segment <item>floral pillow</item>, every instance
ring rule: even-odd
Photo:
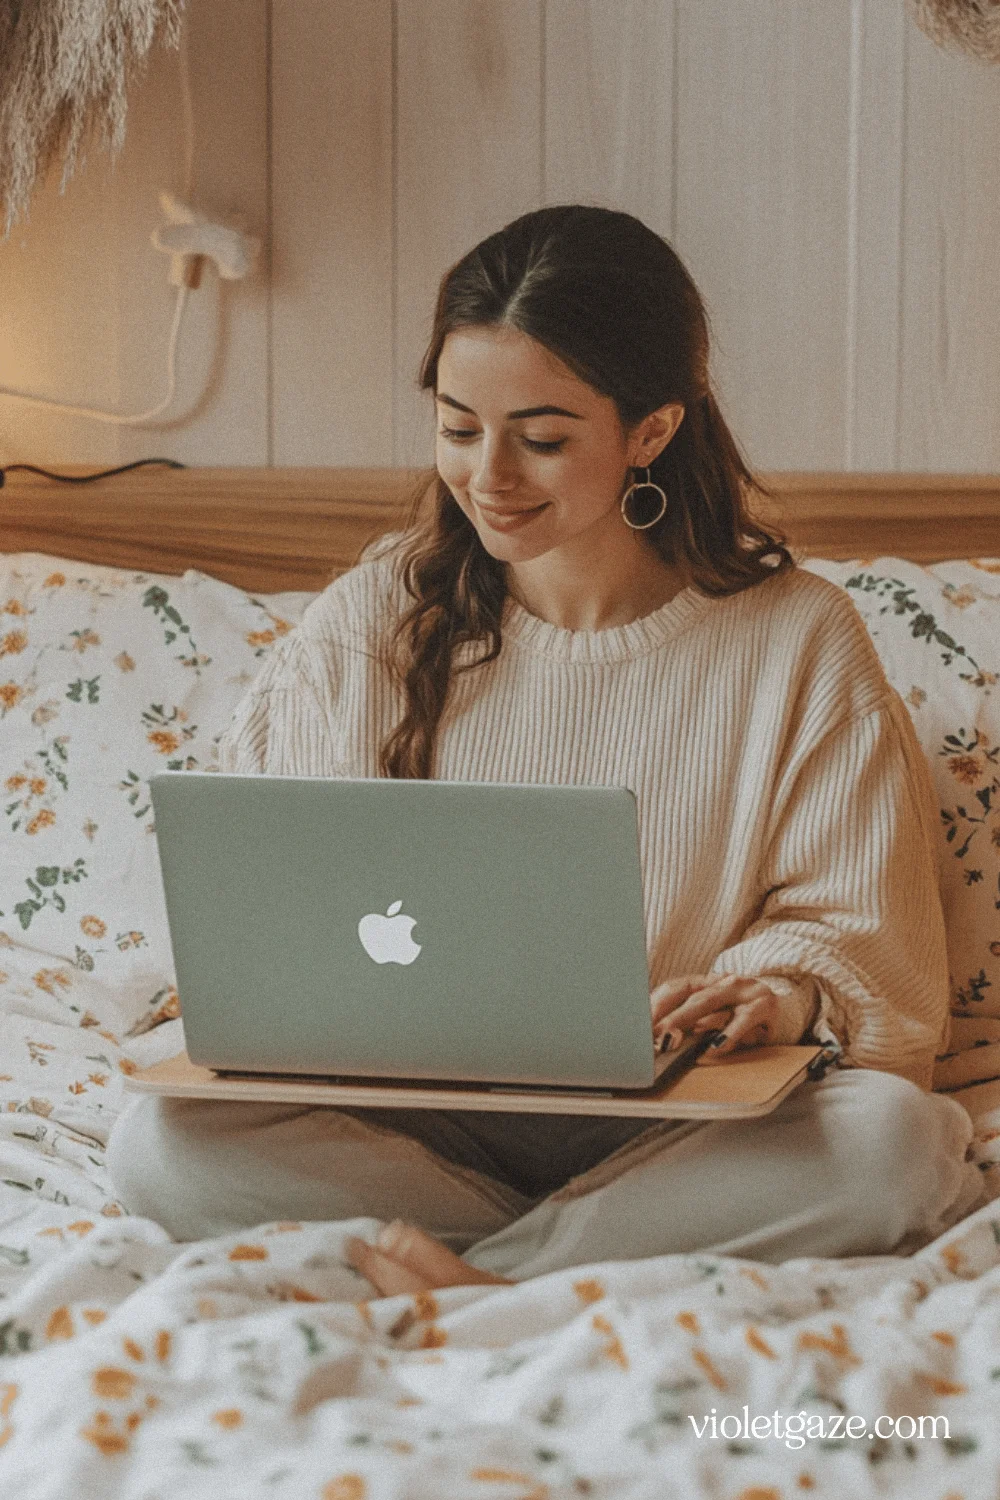
[[[980,1022],[985,1018],[1000,1018],[1000,560],[950,561],[924,566],[891,557],[841,563],[809,558],[803,566],[844,588],[862,615],[890,682],[905,701],[930,766],[939,801],[941,886],[948,932],[952,1009],[955,1016]]]
[[[41,1013],[50,1016],[56,1002],[70,1023],[87,1024],[88,997],[113,995],[116,1025],[143,1028],[176,1013],[173,968],[146,779],[160,769],[211,769],[217,765],[216,744],[235,707],[278,639],[294,627],[313,593],[294,593],[257,597],[191,569],[181,578],[91,565],[38,554],[0,554],[0,998],[8,982],[36,992]]]

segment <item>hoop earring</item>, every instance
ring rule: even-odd
[[[633,482],[626,491],[621,500],[621,513],[624,521],[632,529],[637,530],[648,529],[661,521],[667,510],[667,496],[663,489],[649,480],[650,468],[646,467],[646,480],[641,483]],[[659,495],[661,500],[661,508],[658,514],[651,520],[641,524],[630,521],[626,511],[626,504],[633,493],[644,488],[649,488],[656,491]]]

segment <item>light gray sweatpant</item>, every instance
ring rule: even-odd
[[[517,1281],[570,1266],[699,1250],[777,1264],[792,1257],[911,1253],[985,1201],[980,1172],[966,1157],[972,1134],[971,1118],[958,1102],[882,1071],[839,1068],[797,1089],[769,1116],[742,1121],[688,1122],[481,1112],[363,1110],[141,1097],[117,1120],[108,1143],[109,1166],[117,1194],[126,1211],[154,1219],[178,1240],[199,1239],[279,1220],[403,1219],[439,1237],[474,1266]]]

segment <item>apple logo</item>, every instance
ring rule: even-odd
[[[417,920],[404,914],[397,916],[403,903],[399,899],[389,906],[385,916],[378,913],[371,913],[363,916],[358,925],[358,936],[367,954],[378,964],[391,962],[407,965],[413,962],[421,950],[422,945],[414,942],[409,934]]]

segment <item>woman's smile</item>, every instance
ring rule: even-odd
[[[491,528],[504,532],[520,528],[547,508],[548,502],[544,502],[540,505],[530,508],[500,508],[478,503],[478,508]]]

